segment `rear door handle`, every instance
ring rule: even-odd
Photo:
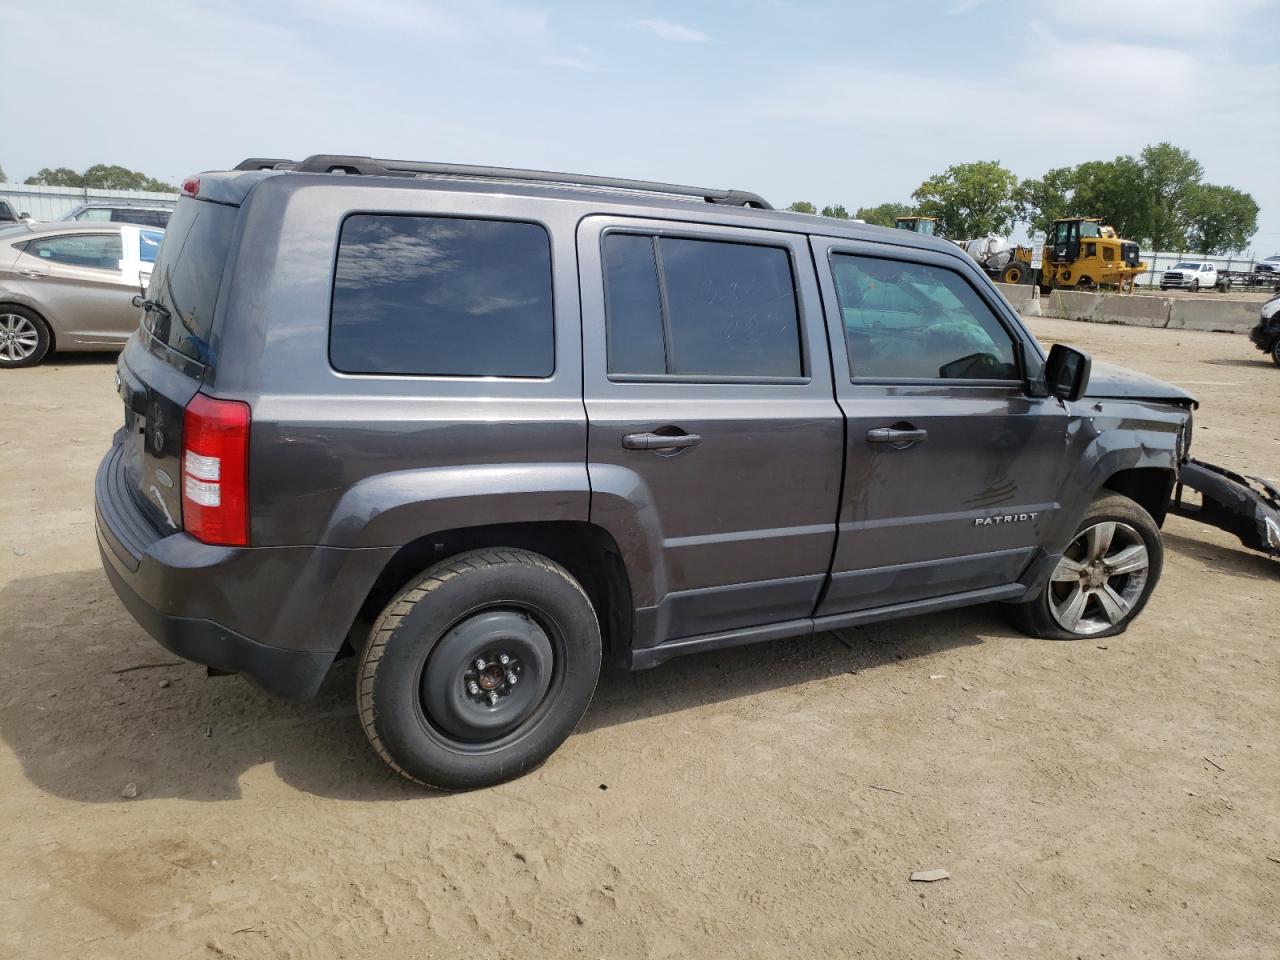
[[[671,435],[651,433],[626,434],[622,439],[622,446],[627,449],[638,450],[660,450],[692,447],[701,443],[702,439],[700,435],[690,433]]]
[[[40,279],[45,278],[47,274],[35,271],[24,271],[18,271],[21,276],[31,279]]]
[[[871,428],[867,433],[867,441],[871,443],[884,443],[889,444],[899,449],[904,449],[924,441],[928,435],[928,431],[924,429],[889,427]]]

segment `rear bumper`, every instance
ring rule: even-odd
[[[180,657],[221,670],[239,673],[264,690],[286,699],[301,700],[314,696],[376,578],[395,548],[353,549],[308,546],[292,547],[231,548],[206,545],[183,533],[165,534],[157,530],[137,506],[124,481],[122,448],[114,445],[99,467],[95,485],[97,534],[104,570],[126,609],[160,644]]]

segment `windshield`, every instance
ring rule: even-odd
[[[147,296],[156,306],[148,311],[145,325],[154,337],[180,353],[201,363],[208,362],[209,339],[215,305],[238,208],[185,197],[177,205],[156,258]]]
[[[1198,270],[1200,268],[1200,264],[1196,262],[1178,262],[1172,269]]]

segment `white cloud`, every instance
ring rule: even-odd
[[[661,39],[673,42],[692,43],[709,43],[713,40],[707,33],[687,25],[668,20],[657,18],[650,19],[637,19],[630,22],[632,26],[649,32]]]

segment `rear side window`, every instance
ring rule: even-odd
[[[554,335],[550,239],[543,226],[522,222],[439,217],[359,214],[348,217],[342,226],[334,283],[330,337],[330,358],[334,368],[345,373],[454,376],[547,377],[554,372]]]
[[[789,252],[782,248],[746,243],[611,233],[604,238],[603,257],[605,277],[608,366],[610,374],[787,378],[803,376],[798,309]]]
[[[163,309],[147,311],[147,324],[152,335],[187,357],[203,363],[208,361],[209,340],[216,300],[239,208],[190,198],[179,201],[157,255],[147,296]]]
[[[123,222],[156,227],[165,227],[170,217],[168,211],[143,209],[118,208],[111,211],[110,218],[116,222]]]
[[[139,231],[139,261],[146,263],[154,263],[157,257],[164,234],[160,231],[143,229]]]
[[[959,274],[940,267],[838,253],[831,256],[831,266],[845,331],[851,377],[874,379],[966,379],[1015,380],[1018,376],[1011,337],[985,302]]]
[[[111,210],[103,208],[91,208],[83,211],[75,216],[75,220],[79,222],[108,222],[112,220],[112,214]]]
[[[45,261],[77,267],[115,271],[120,269],[120,262],[123,256],[123,247],[120,235],[116,234],[75,234],[32,241],[26,248],[26,253]]]

